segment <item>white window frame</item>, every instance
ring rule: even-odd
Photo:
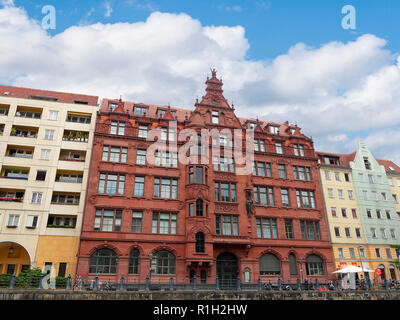
[[[33,192],[32,195],[32,199],[31,203],[34,204],[41,204],[42,199],[43,195],[43,193],[41,192]]]
[[[49,110],[48,116],[48,120],[50,120],[54,121],[58,120],[58,116],[59,112],[58,110]],[[55,118],[54,116],[55,114]]]
[[[9,214],[8,218],[7,227],[18,227],[19,223],[19,221],[20,215],[18,214]]]

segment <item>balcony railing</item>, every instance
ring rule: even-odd
[[[8,197],[10,196],[2,197],[0,195],[0,201],[13,202],[21,202],[23,201],[23,197]]]

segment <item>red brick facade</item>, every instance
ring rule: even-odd
[[[297,126],[237,118],[222,94],[222,83],[213,71],[212,78],[206,80],[206,93],[201,102],[196,102],[194,111],[116,101],[119,105],[112,111],[108,100],[103,100],[97,120],[87,197],[79,251],[77,272],[79,276],[93,278],[97,272],[100,278],[117,279],[121,277],[143,279],[150,273],[150,254],[154,260],[160,250],[166,250],[174,255],[176,268],[167,270],[153,261],[154,266],[152,277],[168,279],[172,276],[178,279],[188,278],[194,274],[203,281],[214,282],[217,275],[221,278],[240,276],[242,281],[256,282],[258,278],[276,281],[278,276],[284,281],[294,281],[298,278],[314,280],[321,265],[324,271],[317,276],[320,281],[332,279],[333,269],[330,246],[317,170],[317,159],[314,152],[312,140],[302,134]],[[178,162],[177,168],[146,164],[137,164],[137,150],[146,150],[153,143],[139,136],[139,125],[148,126],[148,130],[160,127],[168,127],[170,122],[177,120],[177,132],[190,127],[200,133],[200,129],[241,129],[244,133],[250,123],[254,123],[254,139],[263,140],[254,154],[255,162],[264,162],[264,170],[268,172],[265,162],[271,165],[271,177],[265,177],[253,174],[241,175],[223,169],[215,170],[212,162],[199,166],[199,179],[203,180],[197,183],[195,167],[193,182],[189,176],[191,164],[186,165]],[[118,257],[116,270],[103,274],[98,271],[89,273],[90,256],[103,247],[112,249]],[[156,181],[166,181],[170,179],[177,181],[177,199],[163,200],[154,189],[166,192],[170,196],[176,189],[154,187]],[[126,163],[106,155],[104,146],[122,147],[120,156],[127,150]],[[246,196],[250,190],[254,201],[254,186],[258,186],[259,204],[253,202],[251,215],[247,213]],[[139,261],[135,270],[129,270],[130,252],[138,249]],[[142,213],[141,227],[132,232],[132,212]],[[135,177],[144,177],[144,192],[142,197],[138,183],[138,196],[134,195]],[[237,262],[221,263],[218,258],[223,253],[230,253]],[[289,206],[283,206],[281,188],[289,192]],[[303,180],[294,178],[293,166],[304,167],[305,172],[296,171]],[[280,178],[278,165],[285,165],[287,178]],[[114,218],[105,221],[104,210],[114,210]],[[298,208],[297,189],[304,202],[305,208]],[[294,238],[290,239],[290,227],[284,224],[291,220]],[[220,189],[220,201],[216,201],[216,181]],[[106,179],[106,186],[99,186],[101,173]],[[141,107],[147,107],[146,115],[137,115]],[[109,174],[119,181],[113,184],[107,180]],[[296,259],[290,271],[290,253]],[[282,143],[282,153],[277,152],[276,143]],[[169,213],[169,221],[161,221],[161,213],[165,219]],[[311,238],[316,240],[303,239],[304,232]],[[271,127],[278,127],[279,132],[273,133]],[[304,261],[300,275],[300,258]],[[123,211],[120,221],[117,209]],[[273,204],[271,198],[268,190],[273,191]],[[118,136],[121,122],[125,124]],[[158,114],[159,110],[165,110],[165,114]],[[234,193],[232,187],[236,187],[236,200]],[[96,208],[99,216],[95,222]],[[204,235],[204,247],[200,236]],[[225,192],[226,185],[232,189]],[[115,225],[107,228],[108,222]],[[300,229],[303,221],[305,230]],[[257,218],[261,227],[257,228]],[[213,110],[216,117],[213,122]],[[176,216],[176,232],[174,221]]]

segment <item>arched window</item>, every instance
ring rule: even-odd
[[[201,199],[197,199],[196,202],[196,216],[203,216],[203,200]]]
[[[296,256],[294,254],[290,254],[289,257],[289,263],[290,271],[290,275],[298,275],[298,272],[296,260]]]
[[[139,250],[135,249],[130,252],[129,261],[129,269],[128,273],[131,274],[139,274],[140,257],[140,253]]]
[[[204,284],[206,283],[207,274],[206,270],[201,270],[200,276],[201,280],[201,283]]]
[[[324,265],[323,261],[319,256],[312,254],[306,258],[306,269],[307,275],[324,275],[325,273],[324,269]]]
[[[176,259],[174,255],[168,251],[164,250],[161,250],[154,254],[154,256],[151,261],[152,265],[152,271],[153,269],[155,274],[175,274],[176,272]]]
[[[251,272],[249,268],[246,268],[244,272],[244,280],[246,283],[250,283],[251,279]]]
[[[116,253],[110,249],[104,248],[98,250],[92,254],[90,258],[89,269],[90,274],[117,274],[118,257]]]
[[[204,233],[200,232],[198,232],[195,237],[196,241],[196,252],[199,253],[204,253],[205,251],[205,238]]]
[[[260,257],[260,274],[263,275],[279,275],[280,273],[280,262],[278,258],[273,254],[269,253],[267,253]]]

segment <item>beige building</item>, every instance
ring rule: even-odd
[[[35,267],[50,269],[52,274],[61,276],[74,275],[76,267],[76,257],[85,202],[88,175],[96,117],[98,109],[98,97],[82,95],[4,86],[0,87],[0,273],[18,274],[26,268]]]
[[[320,178],[328,224],[330,239],[332,246],[335,268],[339,269],[347,265],[355,265],[361,267],[361,260],[366,257],[366,249],[363,245],[365,241],[356,194],[353,182],[352,170],[348,165],[349,159],[342,155],[318,152],[319,162],[319,170]]]

